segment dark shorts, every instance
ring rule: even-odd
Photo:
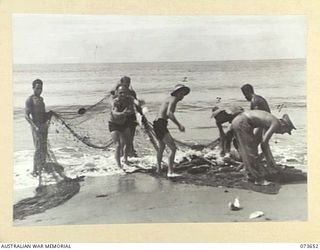
[[[138,125],[136,115],[134,114],[130,115],[126,118],[127,127],[128,126],[129,128],[133,128],[137,126]]]
[[[153,126],[157,139],[162,140],[167,133],[169,133],[167,126],[168,125],[168,121],[166,119],[160,118],[153,122]]]
[[[128,128],[128,124],[126,123],[122,124],[118,124],[111,122],[109,122],[109,131],[111,132],[116,131],[123,132]]]

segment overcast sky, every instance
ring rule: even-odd
[[[13,45],[14,63],[89,63],[112,62],[140,62],[163,61],[196,61],[229,60],[274,59],[283,58],[304,58],[306,45],[306,25],[304,16],[96,16],[74,15],[48,15],[14,14],[13,19]]]

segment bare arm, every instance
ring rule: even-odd
[[[225,152],[225,147],[226,137],[222,127],[222,124],[217,122],[216,123],[216,124],[219,130],[219,134],[220,142],[219,140],[220,146],[220,152],[221,156],[224,156]]]
[[[232,130],[229,130],[226,134],[225,139],[226,137],[225,141],[226,139],[225,146],[225,152],[229,154],[230,154],[231,148],[231,143],[234,136],[234,134]]]
[[[120,118],[126,115],[126,111],[127,111],[126,109],[122,111],[123,112],[118,111],[118,108],[116,104],[116,100],[113,100],[111,104],[111,111],[112,115],[116,118]]]
[[[268,166],[271,167],[276,167],[276,164],[269,145],[269,141],[274,133],[277,129],[279,125],[277,122],[272,122],[272,123],[268,130],[263,134],[263,138],[261,144],[261,148],[263,153],[264,153],[267,163]]]
[[[270,148],[269,144],[268,143],[266,144],[261,144],[261,148],[264,155],[265,156],[268,167],[272,168],[276,168],[277,166],[271,151]]]
[[[176,107],[177,103],[177,99],[175,98],[170,100],[169,105],[167,110],[167,114],[168,118],[174,122],[178,127],[180,131],[184,131],[184,128],[179,122],[176,118],[174,114]]]
[[[279,125],[277,122],[272,122],[271,125],[263,135],[262,142],[262,144],[268,144],[270,139],[277,129]]]
[[[259,128],[255,128],[253,131],[254,137],[256,141],[257,145],[261,144],[262,142],[264,134],[265,136],[266,130],[264,128],[258,127]]]
[[[29,98],[28,98],[25,105],[25,118],[27,121],[32,127],[34,129],[37,131],[40,129],[35,125],[35,124],[31,118],[30,115],[31,115],[32,105],[32,100]]]
[[[40,129],[35,125],[30,116],[31,113],[27,113],[26,111],[25,116],[25,117],[28,122],[33,128],[34,129],[37,131]]]
[[[259,110],[259,103],[257,99],[253,99],[251,102],[251,108],[250,106],[251,110]]]
[[[138,99],[134,99],[133,101],[137,112],[141,115],[143,116],[142,107],[141,108],[141,103]]]

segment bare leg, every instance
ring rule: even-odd
[[[264,129],[262,128],[254,128],[253,132],[257,147],[262,141],[263,136],[264,132]]]
[[[256,141],[253,134],[253,130],[245,126],[241,126],[241,122],[237,127],[233,127],[237,140],[240,155],[246,170],[249,172],[254,179],[258,179],[261,175],[258,171],[257,169],[259,164],[258,149],[256,143]]]
[[[124,144],[124,155],[123,153],[124,161],[127,165],[128,163],[128,155],[130,148],[130,130],[131,129],[127,128],[123,131],[122,136]]]
[[[159,141],[159,148],[157,152],[157,168],[156,172],[159,173],[161,172],[161,168],[162,162],[163,154],[165,147],[165,143],[161,141]]]
[[[136,128],[136,126],[132,126],[128,129],[130,130],[129,145],[128,148],[129,146],[129,155],[131,156],[135,156],[134,143],[133,144]]]
[[[123,136],[120,136],[120,157],[122,157],[124,153],[124,145]]]
[[[175,175],[173,170],[173,166],[176,152],[176,146],[174,140],[170,134],[171,133],[168,133],[164,136],[163,141],[170,149],[170,152],[168,162],[168,171],[167,175],[170,176],[171,176]]]
[[[128,155],[130,156],[134,156],[134,152],[133,143],[135,132],[135,128],[136,127],[132,126],[130,127],[129,128],[129,132],[127,133],[128,139],[127,143],[128,145]]]
[[[39,184],[37,185],[42,186],[42,165],[39,170]]]
[[[32,129],[32,133],[35,150],[34,154],[33,169],[32,175],[34,176],[34,177],[39,175],[39,173],[41,162],[41,148],[40,137],[38,131],[37,133],[33,127]]]
[[[232,140],[234,136],[233,131],[232,132],[231,130],[227,132],[226,135],[225,143],[224,148],[224,152],[226,153],[230,153],[231,149],[231,146]]]
[[[118,167],[122,169],[121,163],[120,160],[121,140],[120,142],[121,138],[120,140],[121,135],[119,131],[112,131],[111,134],[112,139],[114,144],[115,144],[115,159],[118,166]]]

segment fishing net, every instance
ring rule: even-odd
[[[45,172],[54,172],[63,173],[59,170],[63,167],[76,168],[80,157],[84,162],[87,155],[108,155],[113,157],[112,151],[114,150],[113,142],[108,127],[108,123],[110,119],[111,95],[107,95],[93,105],[77,105],[62,107],[58,109],[54,110],[53,114],[49,122],[47,156],[47,162]],[[146,115],[141,115],[137,112],[137,120],[139,124],[136,128],[134,140],[134,150],[138,157],[151,156],[155,158],[156,151],[158,147],[158,143],[151,123]],[[192,149],[197,150],[201,150],[205,148],[214,148],[218,143],[218,139],[212,142],[207,144],[189,143],[177,140],[176,143],[180,151],[186,151]],[[88,163],[88,167],[85,171],[97,171],[93,163]],[[72,158],[72,162],[66,162],[66,153]],[[54,166],[58,166],[58,170],[51,171]],[[42,184],[45,184],[44,180],[42,179]]]
[[[113,145],[111,135],[108,128],[108,122],[110,119],[110,109],[111,97],[108,95],[92,106],[73,106],[55,111],[52,117],[50,126],[53,126],[52,132],[56,138],[52,138],[55,142],[56,145],[65,145],[65,140],[68,139],[74,142],[78,142],[78,146],[84,149],[110,150],[113,149]],[[134,140],[136,152],[140,155],[144,155],[157,148],[157,142],[150,123],[145,119],[138,115],[138,121],[141,126],[137,126],[135,141]],[[59,133],[62,136],[58,136]]]
[[[66,179],[64,168],[68,168],[67,173],[71,174],[75,168],[77,174],[82,173],[84,174],[98,171],[113,172],[119,168],[114,164],[114,169],[107,168],[114,160],[113,152],[114,147],[108,127],[108,122],[110,118],[111,96],[107,95],[95,104],[90,106],[71,106],[62,108],[55,110],[49,124],[49,128],[47,158],[47,162],[45,172],[55,175],[56,179]],[[234,167],[234,174],[239,181],[245,180],[247,176],[244,171],[240,176],[238,166],[242,166],[240,162],[227,162],[218,160],[220,156],[218,150],[213,150],[219,143],[218,139],[207,144],[193,143],[189,143],[175,139],[179,151],[183,153],[185,159],[193,170],[194,166],[197,173],[198,169],[205,169],[205,176],[212,170],[215,177],[224,171],[224,167],[229,171]],[[137,120],[139,124],[136,129],[134,141],[134,147],[139,159],[136,165],[140,164],[144,157],[149,156],[155,159],[158,144],[153,127],[146,116],[137,114]],[[299,172],[293,174],[305,180],[305,176]],[[196,156],[202,163],[191,161]],[[49,184],[43,180],[43,175],[40,174],[42,180],[42,185]],[[191,175],[186,178],[194,181],[195,176]],[[95,163],[99,161],[104,161],[98,167]],[[70,161],[65,160],[67,154]],[[229,178],[222,178],[223,182]],[[275,174],[268,170],[270,175]],[[101,165],[106,166],[101,170]],[[92,161],[86,161],[89,157]],[[152,170],[153,166],[147,170]],[[218,183],[216,179],[213,183]],[[103,156],[109,159],[101,158]]]
[[[44,167],[40,170],[38,178],[39,182],[35,196],[30,198],[24,199],[14,205],[14,219],[22,219],[27,216],[38,213],[59,205],[72,197],[80,190],[80,186],[79,182],[83,180],[84,176],[92,174],[101,174],[115,173],[120,170],[114,163],[112,169],[112,162],[115,162],[113,154],[114,146],[108,126],[108,122],[110,118],[111,99],[111,95],[106,95],[99,101],[93,105],[77,105],[62,107],[54,110],[53,114],[48,122],[48,134],[46,152],[46,162]],[[136,128],[134,140],[134,147],[139,159],[139,164],[144,157],[150,157],[155,160],[158,144],[152,124],[149,122],[147,117],[137,114],[137,120],[139,124]],[[200,150],[206,148],[213,148],[217,143],[217,141],[205,145],[194,143],[193,144],[176,140],[176,144],[181,151],[186,151],[192,149]]]

